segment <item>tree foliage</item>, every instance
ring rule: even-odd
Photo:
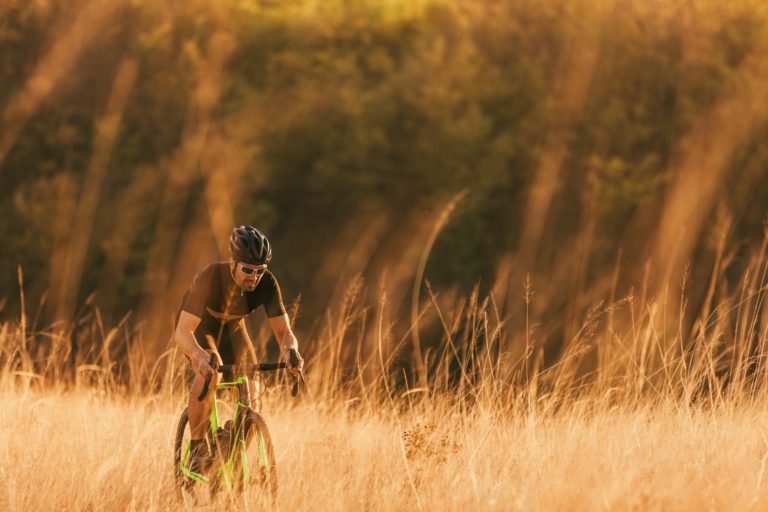
[[[343,265],[374,282],[417,250],[442,207],[462,189],[469,192],[437,240],[425,274],[435,287],[488,288],[497,280],[500,261],[518,251],[530,188],[550,147],[565,147],[536,268],[547,276],[589,223],[595,233],[587,255],[590,282],[610,273],[618,250],[647,243],[681,155],[694,150],[686,138],[696,124],[740,80],[749,57],[767,53],[768,14],[760,2],[746,0],[719,6],[706,2],[589,2],[584,0],[420,2],[276,2],[245,0],[174,2],[75,2],[3,2],[0,6],[0,105],[5,117],[0,133],[17,121],[23,124],[0,162],[0,213],[3,217],[0,289],[6,298],[17,293],[16,265],[23,265],[30,293],[38,298],[54,282],[55,262],[78,229],[72,222],[119,64],[128,58],[138,62],[138,73],[109,158],[77,304],[93,292],[114,289],[102,305],[118,316],[157,292],[144,272],[164,272],[178,295],[202,260],[222,249],[221,234],[199,235],[199,226],[215,227],[215,204],[225,204],[235,222],[257,224],[275,240],[277,267],[292,297],[303,291],[307,309],[315,314],[326,306]],[[717,204],[734,218],[734,236],[750,241],[761,237],[767,186],[765,128],[739,142]],[[77,58],[59,75],[38,67],[89,9],[105,11],[86,20]],[[586,49],[595,50],[594,69],[575,69],[588,74],[586,99],[573,117],[564,112],[570,95],[568,65]],[[38,75],[56,82],[26,118],[14,106]],[[152,267],[152,249],[166,232],[174,255],[166,266]],[[182,240],[201,235],[200,255],[177,273],[179,258],[190,258]],[[203,88],[219,52],[224,63],[221,80]],[[692,261],[703,269],[710,261],[703,241]],[[177,220],[161,220],[170,203],[182,213]],[[344,251],[365,253],[364,261],[352,264]],[[198,133],[205,137],[199,153],[189,150]],[[367,231],[376,235],[360,248]]]

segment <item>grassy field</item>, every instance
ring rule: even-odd
[[[768,463],[768,426],[762,344],[753,351],[744,340],[766,338],[760,322],[765,286],[741,294],[739,308],[729,301],[714,309],[736,315],[715,315],[685,352],[675,334],[667,341],[649,306],[620,337],[618,327],[608,332],[586,321],[583,337],[572,341],[556,364],[543,370],[538,350],[529,350],[514,364],[491,341],[502,332],[490,328],[470,339],[468,350],[453,350],[455,336],[445,336],[447,358],[426,360],[427,386],[409,388],[398,380],[397,347],[383,348],[386,337],[380,324],[372,329],[379,342],[373,363],[358,364],[358,375],[345,377],[338,358],[349,322],[343,319],[324,332],[308,365],[308,388],[297,400],[290,397],[288,384],[273,381],[262,398],[263,413],[272,431],[281,483],[274,508],[289,510],[768,510],[765,480]],[[177,500],[173,479],[172,446],[177,420],[186,404],[183,361],[172,348],[150,366],[130,339],[117,340],[119,330],[92,329],[103,337],[73,371],[61,371],[72,358],[72,346],[49,331],[33,332],[23,316],[21,322],[0,327],[0,471],[4,484],[0,493],[1,510],[159,510],[194,509],[193,503]],[[222,494],[206,510],[263,509],[268,503],[254,491],[242,497]],[[450,361],[475,368],[451,382]],[[110,347],[127,346],[124,361],[110,359]],[[729,339],[725,328],[730,320],[743,335]],[[487,320],[488,310],[476,305],[474,317]],[[584,359],[595,348],[597,357]],[[614,337],[609,347],[604,336]]]
[[[715,408],[693,407],[662,401],[634,408],[576,402],[553,414],[526,413],[503,415],[480,405],[464,411],[447,397],[423,401],[411,409],[384,405],[371,410],[350,403],[304,400],[295,405],[276,391],[266,405],[265,415],[272,429],[280,473],[280,488],[276,508],[287,510],[757,510],[768,508],[765,480],[768,446],[764,431],[768,416],[763,403],[729,403]],[[0,397],[0,470],[4,483],[0,496],[2,510],[159,510],[195,508],[177,501],[173,491],[171,445],[181,401],[164,397],[112,397],[88,389],[44,392],[5,388]],[[224,495],[217,509],[257,509],[262,502],[250,494],[244,502]]]
[[[415,365],[411,337],[393,339],[383,297],[376,311],[356,304],[354,288],[338,314],[330,314],[314,339],[301,339],[307,355],[307,387],[297,400],[290,397],[288,384],[274,377],[261,398],[262,411],[272,432],[280,480],[275,504],[253,489],[241,497],[223,493],[205,509],[384,510],[768,510],[766,487],[768,452],[766,392],[768,323],[766,251],[761,250],[731,294],[711,293],[695,319],[686,314],[686,298],[675,304],[665,293],[632,295],[592,309],[575,337],[565,343],[555,360],[544,361],[544,349],[534,325],[514,330],[497,316],[492,299],[479,300],[476,295],[447,310],[431,290],[415,320],[444,328],[438,346],[432,339]],[[0,323],[0,502],[0,510],[168,510],[196,508],[192,502],[178,500],[174,489],[172,447],[177,421],[187,402],[187,365],[171,342],[161,356],[150,356],[140,330],[123,322],[107,330],[97,314],[81,319],[77,327],[57,325],[41,329],[23,312],[18,320]],[[269,340],[256,333],[259,353]],[[526,285],[525,304],[532,299]]]

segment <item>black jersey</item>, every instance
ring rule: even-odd
[[[200,318],[201,322],[194,332],[198,342],[205,344],[204,337],[208,335],[212,336],[217,346],[225,339],[238,322],[262,305],[268,317],[277,317],[286,313],[278,283],[274,275],[268,270],[264,273],[255,289],[249,292],[243,292],[234,281],[227,261],[212,263],[196,276],[192,285],[184,297],[180,311],[185,311]]]

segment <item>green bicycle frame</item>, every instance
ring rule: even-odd
[[[226,458],[220,466],[217,474],[218,482],[223,483],[228,492],[233,490],[235,476],[235,458],[239,454],[242,470],[242,482],[244,486],[249,483],[251,473],[247,458],[247,440],[242,438],[243,428],[238,422],[245,422],[245,412],[250,409],[250,391],[247,376],[240,376],[233,382],[221,382],[216,387],[216,391],[235,387],[239,390],[234,417],[235,423],[233,430],[234,438],[230,442],[230,448]],[[217,432],[220,427],[216,394],[214,393],[209,427],[210,437],[216,445],[216,451],[219,461],[221,456]],[[199,483],[210,483],[209,477],[192,471],[186,466],[191,450],[191,439],[180,462],[180,471],[187,477]],[[269,467],[266,447],[260,430],[257,436],[259,462],[264,472],[265,476],[269,477]],[[246,404],[241,400],[245,393]],[[238,450],[232,449],[236,445]]]

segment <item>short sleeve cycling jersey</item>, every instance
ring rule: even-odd
[[[191,287],[185,295],[179,313],[185,311],[200,318],[201,322],[195,332],[199,339],[207,334],[213,336],[218,346],[227,324],[237,323],[262,305],[268,317],[277,317],[286,313],[277,279],[268,269],[264,274],[255,289],[249,292],[242,291],[233,281],[228,261],[212,263],[196,276]]]

